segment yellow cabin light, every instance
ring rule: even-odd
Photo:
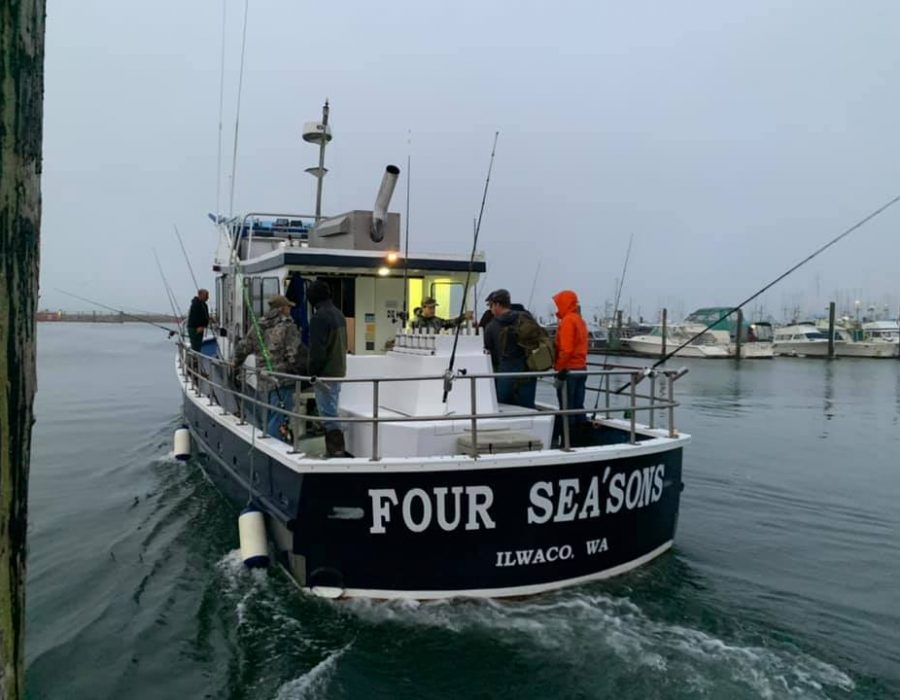
[[[389,275],[390,274],[390,270],[387,266],[383,266],[378,269],[378,275],[384,277]]]
[[[392,265],[398,262],[399,256],[397,252],[392,251],[387,254],[386,260],[389,265]]]

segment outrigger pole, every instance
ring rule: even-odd
[[[473,237],[473,244],[469,262],[459,316],[465,314],[465,306],[472,274],[485,204],[499,135],[499,130],[495,134],[486,178],[478,218]],[[452,375],[460,331],[462,323],[456,325],[452,349],[447,371],[444,375],[444,388],[442,402],[446,403],[448,394],[452,387]]]
[[[797,263],[736,306],[731,309],[690,338],[655,362],[649,369],[653,369],[664,363],[673,356],[681,349],[688,345],[719,323],[725,320],[741,308],[755,299],[779,282],[841,240],[857,230],[875,218],[900,201],[899,194],[876,209],[832,239],[817,249],[804,259]],[[614,392],[619,394],[631,385],[630,381]]]

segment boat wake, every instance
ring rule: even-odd
[[[285,683],[279,688],[275,696],[275,700],[303,700],[307,698],[318,698],[326,690],[332,679],[339,660],[352,645],[352,642],[332,653],[301,676]]]
[[[729,697],[798,698],[827,698],[833,691],[853,692],[855,682],[842,670],[780,642],[767,645],[726,641],[701,630],[651,619],[637,605],[624,598],[570,592],[558,594],[535,602],[461,601],[436,603],[351,601],[348,607],[366,623],[434,627],[459,635],[490,633],[497,643],[520,648],[525,638],[536,656],[545,657],[550,654],[582,675],[586,693],[610,685],[611,668],[619,676],[634,676],[639,684],[653,679],[647,690],[657,694],[669,687],[677,696],[689,689],[689,695],[710,693]]]

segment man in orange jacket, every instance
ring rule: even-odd
[[[586,324],[580,314],[578,298],[575,292],[570,290],[564,290],[553,296],[557,309],[558,326],[555,341],[555,357],[554,368],[557,372],[557,397],[562,407],[563,391],[566,392],[566,409],[584,408],[586,375],[569,375],[570,370],[585,370],[588,350],[588,332]],[[565,417],[570,426],[579,426],[587,421],[585,414],[576,414]],[[558,416],[554,428],[554,441],[558,438],[562,431],[562,422]]]

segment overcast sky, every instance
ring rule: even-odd
[[[315,181],[302,170],[316,162],[316,150],[299,139],[303,121],[317,119],[327,96],[335,138],[326,155],[325,212],[371,207],[384,165],[412,158],[411,251],[468,253],[495,129],[501,134],[479,245],[488,255],[487,287],[506,287],[527,303],[541,261],[532,306],[543,314],[554,291],[576,289],[590,314],[612,300],[630,235],[635,237],[622,295],[625,309],[652,319],[663,305],[679,316],[699,306],[735,304],[900,191],[900,3],[893,1],[612,2],[398,1],[388,3],[250,0],[234,210],[313,211]],[[222,4],[220,0],[158,0],[148,4],[114,0],[49,0],[47,12],[41,307],[73,310],[90,308],[55,291],[62,288],[117,307],[164,311],[169,307],[153,257],[154,248],[182,306],[187,307],[193,286],[172,227],[178,225],[202,284],[211,286],[215,233],[206,213],[215,209]],[[785,307],[820,312],[830,299],[896,308],[900,300],[900,203],[764,296],[766,311],[780,317]],[[227,208],[244,2],[227,0],[222,209]],[[391,209],[404,211],[405,181],[401,179]]]

